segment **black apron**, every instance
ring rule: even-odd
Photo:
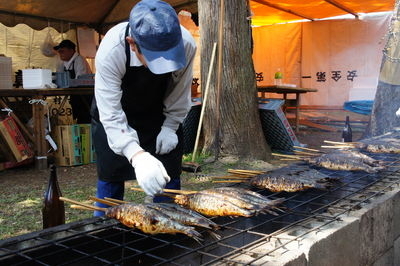
[[[156,138],[160,131],[165,118],[163,114],[163,102],[166,90],[171,78],[171,73],[162,74],[160,75],[154,74],[147,68],[143,66],[135,67],[130,66],[130,45],[125,41],[126,65],[126,72],[121,83],[122,95],[121,102],[122,108],[126,115],[129,126],[136,130],[138,135],[141,147],[161,161],[166,169],[171,179],[171,183],[179,183],[183,150],[182,141],[183,134],[181,127],[177,130],[178,144],[176,148],[169,153],[164,155],[155,154],[156,146]],[[100,180],[108,182],[129,180],[135,178],[134,169],[126,157],[115,154],[110,148],[107,141],[107,137],[103,126],[99,120],[99,116],[96,101],[93,99],[91,112],[92,116],[92,135],[97,158],[96,160],[98,175]],[[124,35],[127,36],[129,27]]]
[[[90,108],[93,96],[91,95],[71,95],[69,100],[72,110],[73,118],[76,119],[78,124],[84,124],[89,123],[91,122],[90,113]],[[72,62],[72,69],[66,69],[64,65],[64,71],[69,73],[69,75],[71,79],[75,79],[76,75],[74,67],[74,62]]]

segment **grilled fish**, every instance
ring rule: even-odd
[[[250,209],[246,209],[235,204],[231,202],[219,194],[215,194],[198,192],[198,193],[189,194],[185,195],[176,195],[174,199],[176,203],[182,206],[198,212],[204,215],[211,216],[241,216],[248,217],[252,216],[256,214],[256,210]]]
[[[215,189],[209,189],[201,191],[202,194],[209,194],[214,196],[222,201],[227,201],[241,208],[251,210],[257,210],[261,208],[256,204],[240,196],[233,195],[228,193],[223,193],[222,191],[218,191]]]
[[[185,225],[177,221],[155,209],[151,208],[145,204],[123,204],[110,207],[105,211],[105,216],[116,219],[126,226],[138,229],[145,233],[151,234],[168,233],[170,234],[181,233],[193,238],[197,241],[201,241],[201,234],[196,231],[194,227]]]
[[[325,154],[317,157],[304,159],[309,163],[329,169],[334,170],[362,171],[365,171],[369,173],[374,173],[378,171],[383,169],[384,167],[372,166],[364,162],[364,159],[359,157],[349,155],[342,152],[335,152],[331,153]]]
[[[214,230],[219,229],[219,226],[211,220],[196,212],[182,207],[176,204],[166,203],[159,203],[157,204],[148,204],[148,207],[153,208],[159,211],[168,216],[172,219],[176,220],[183,224],[188,225],[201,227]]]
[[[339,153],[348,158],[357,158],[361,159],[362,162],[374,167],[377,166],[383,165],[384,163],[384,162],[374,159],[371,157],[358,151],[354,150],[338,150],[337,153]]]
[[[368,151],[374,153],[400,153],[400,143],[398,139],[392,138],[383,138],[381,139],[369,139],[361,140],[359,144],[356,145],[356,149],[357,148]]]
[[[277,205],[282,203],[284,199],[283,198],[272,200],[256,192],[246,189],[241,188],[225,187],[220,187],[218,188],[210,189],[206,191],[215,191],[214,192],[234,197],[250,203],[257,209],[255,210],[265,211],[275,215],[277,214],[273,212],[269,209],[274,209]]]
[[[255,187],[264,188],[269,190],[273,192],[279,192],[283,191],[290,192],[295,192],[305,190],[311,188],[315,188],[324,189],[327,187],[323,184],[318,183],[314,180],[299,180],[296,176],[292,175],[268,176],[268,174],[264,174],[259,176],[256,176],[250,179],[249,183]]]
[[[338,181],[338,178],[331,177],[320,172],[314,169],[310,169],[310,168],[303,164],[292,164],[292,165],[280,168],[269,172],[265,174],[259,175],[254,177],[249,180],[250,185],[261,188],[267,189],[273,192],[279,192],[284,191],[289,192],[293,192],[305,190],[311,188],[326,189],[332,185],[332,183]]]

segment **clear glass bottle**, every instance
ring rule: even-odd
[[[346,119],[344,127],[342,133],[342,142],[352,142],[352,130],[350,126],[349,116],[346,116]]]
[[[43,223],[43,229],[63,224],[65,223],[65,211],[64,202],[59,199],[62,195],[58,184],[56,166],[51,164],[50,169],[50,175],[48,185],[44,195],[44,199],[42,211]]]

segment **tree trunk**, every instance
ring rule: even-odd
[[[368,127],[364,133],[364,137],[371,137],[381,135],[393,130],[396,127],[400,127],[400,118],[396,117],[395,113],[400,107],[400,46],[398,38],[400,34],[400,29],[398,26],[400,22],[399,17],[400,14],[399,7],[400,0],[396,0],[395,10],[388,30],[386,46],[383,51],[384,53],[382,61],[381,70],[373,107]]]
[[[218,53],[213,69],[204,116],[204,145],[203,150],[217,156],[236,156],[242,159],[256,159],[265,160],[270,158],[271,151],[267,144],[262,130],[258,107],[255,74],[252,58],[252,40],[249,16],[249,5],[247,0],[225,0],[222,52],[222,70],[220,92],[219,96],[217,91],[218,77]],[[202,63],[201,68],[202,92],[204,96],[207,78],[212,51],[213,43],[218,41],[218,31],[220,23],[220,0],[198,1]]]

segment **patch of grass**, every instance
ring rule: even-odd
[[[205,153],[199,153],[201,154],[197,154],[194,161],[195,163],[202,164],[208,159],[211,157],[211,154]],[[192,162],[193,155],[194,154],[191,153],[183,155],[183,162]]]
[[[41,212],[44,193],[47,186],[49,175],[49,170],[35,170],[32,166],[31,168],[13,169],[0,172],[0,239],[8,238],[20,235],[34,231],[42,230],[42,216]],[[63,196],[72,199],[89,204],[94,204],[88,197],[96,195],[97,174],[95,164],[74,167],[58,167],[57,171],[59,184]],[[209,176],[224,175],[228,168],[239,167],[241,165],[228,162],[207,162],[211,156],[203,154],[196,159],[196,162],[201,164],[202,171],[198,173],[193,173],[183,172],[181,176],[182,189],[187,190],[201,190],[217,186],[205,177]],[[69,203],[65,203],[66,223],[68,223],[93,217],[93,212],[75,209],[71,209]],[[145,193],[131,190],[130,188],[134,186],[138,186],[135,180],[125,182],[125,200],[130,202],[139,203],[143,202],[145,197]],[[185,161],[191,161],[191,155],[185,157]]]

